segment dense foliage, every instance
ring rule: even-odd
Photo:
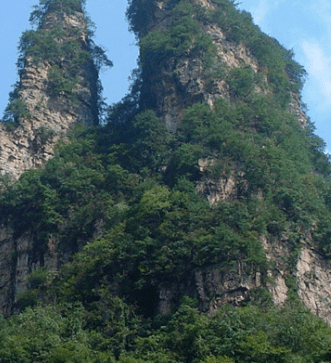
[[[234,1],[224,0],[215,0],[213,4],[217,7],[213,10],[187,1],[166,1],[162,8],[168,9],[171,19],[166,20],[171,26],[157,28],[151,27],[155,5],[153,1],[141,0],[131,0],[127,13],[131,28],[138,36],[141,49],[140,63],[142,71],[141,75],[146,87],[154,66],[164,65],[165,69],[173,68],[174,75],[176,71],[176,65],[182,57],[190,59],[197,57],[204,62],[205,78],[210,80],[223,79],[225,74],[229,71],[217,55],[215,46],[210,35],[202,30],[207,25],[214,24],[222,29],[226,37],[227,42],[244,44],[258,61],[260,68],[256,76],[255,83],[263,87],[267,85],[261,81],[266,78],[268,87],[281,107],[286,108],[290,98],[290,92],[299,92],[304,84],[306,73],[304,68],[295,61],[293,50],[288,50],[281,46],[277,40],[261,32],[258,26],[254,24],[250,14],[235,8]],[[142,104],[153,105],[149,99],[153,98],[152,94],[147,92],[145,96],[148,100],[142,100]]]
[[[49,12],[53,11],[57,11],[61,15],[67,14],[71,14],[76,11],[80,12],[85,10],[85,6],[86,0],[40,0],[38,5],[35,5],[30,17],[30,21],[32,24],[36,24],[39,28],[42,27],[44,21],[45,15]]]
[[[194,302],[186,299],[181,304],[177,311],[171,316],[156,317],[153,322],[140,320],[121,299],[103,296],[103,321],[94,321],[99,327],[91,329],[91,314],[95,319],[97,314],[86,313],[81,305],[66,304],[55,308],[50,306],[38,306],[34,308],[28,308],[21,314],[5,321],[1,320],[0,362],[12,363],[16,362],[79,363],[83,362],[94,363],[123,363],[162,362],[166,363],[189,362],[212,363],[256,362],[275,362],[279,363],[292,362],[330,362],[330,348],[331,330],[325,323],[313,316],[300,305],[289,305],[282,309],[272,308],[264,312],[253,306],[249,306],[235,309],[229,306],[222,308],[212,318],[200,312],[194,307]]]
[[[142,38],[141,67],[153,67],[165,59],[181,57],[188,52],[196,52],[208,64],[215,51],[209,38],[201,33],[201,22],[217,20],[227,32],[229,39],[253,44],[260,63],[266,68],[273,92],[258,93],[254,91],[261,78],[249,66],[222,72],[234,102],[218,99],[213,110],[207,104],[198,103],[186,108],[177,133],[171,136],[153,110],[141,110],[138,106],[143,70],[139,71],[131,93],[121,103],[110,108],[106,125],[87,129],[79,126],[57,148],[55,157],[42,169],[26,172],[15,184],[3,176],[0,191],[0,223],[12,227],[16,238],[29,234],[34,239],[30,253],[31,265],[38,266],[27,278],[28,289],[19,294],[16,308],[22,310],[20,314],[0,321],[0,363],[37,362],[57,363],[104,362],[140,363],[145,362],[183,363],[286,362],[331,362],[331,329],[305,309],[297,299],[295,282],[288,278],[289,298],[284,307],[274,307],[269,291],[261,287],[255,289],[241,307],[223,306],[212,317],[202,313],[199,301],[190,288],[195,284],[194,273],[217,265],[220,271],[236,271],[239,262],[247,273],[261,272],[263,286],[267,282],[267,270],[274,267],[272,261],[267,261],[261,242],[262,237],[285,244],[290,254],[282,258],[289,268],[294,267],[302,239],[309,241],[328,259],[331,255],[331,167],[322,140],[315,135],[312,123],[302,130],[293,115],[287,111],[288,92],[299,87],[304,71],[278,43],[259,32],[247,13],[237,12],[232,1],[217,0],[220,10],[207,14],[183,1],[168,1],[167,5],[172,9],[173,25],[169,30],[148,32],[141,20],[150,15],[150,0],[131,1],[129,12],[132,27]],[[236,185],[230,198],[212,206],[198,189],[209,181],[228,180],[232,178]],[[173,299],[170,314],[158,315],[160,288],[181,291]],[[59,271],[49,271],[43,265],[51,241],[57,245]],[[62,79],[61,68],[54,64],[52,68],[53,91],[71,87],[70,79]],[[42,1],[38,12],[47,11],[49,4],[75,6],[76,2]],[[32,39],[25,51],[38,58],[40,49]],[[54,57],[72,44],[56,44],[48,54]],[[51,34],[33,33],[46,47],[51,43],[42,39]],[[73,49],[71,62],[81,61]],[[206,160],[203,172],[198,160]]]
[[[33,355],[35,361],[64,362],[86,361],[95,362],[129,361],[200,362],[270,362],[329,362],[330,329],[296,302],[295,295],[284,309],[274,308],[267,292],[258,289],[252,296],[253,304],[240,309],[226,307],[211,318],[198,311],[198,303],[188,300],[174,302],[173,315],[155,316],[159,286],[169,287],[187,283],[196,269],[217,263],[224,271],[235,267],[239,258],[249,269],[261,271],[265,277],[268,266],[259,239],[260,234],[273,238],[283,238],[296,254],[300,240],[310,233],[316,235],[314,240],[325,253],[329,253],[330,210],[329,163],[322,161],[326,173],[310,174],[316,154],[323,160],[323,155],[315,146],[316,137],[300,130],[294,117],[274,106],[273,99],[255,95],[252,109],[240,101],[235,107],[221,100],[214,112],[205,104],[197,104],[187,110],[178,135],[170,137],[152,110],[138,114],[124,130],[111,124],[99,129],[77,130],[69,143],[58,147],[57,156],[48,162],[45,169],[26,172],[16,184],[3,182],[0,209],[1,223],[10,220],[18,238],[36,224],[32,257],[36,263],[41,261],[49,240],[56,238],[63,266],[58,275],[43,269],[35,271],[28,279],[30,288],[19,296],[19,303],[24,312],[3,323],[0,362],[28,362]],[[218,163],[211,165],[207,172],[208,177],[217,178],[234,170],[239,177],[238,199],[212,207],[195,192],[195,184],[204,177],[198,169],[198,158],[218,155]],[[74,258],[68,263],[68,257],[74,253]]]

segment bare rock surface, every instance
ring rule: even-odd
[[[232,201],[236,199],[238,191],[237,188],[237,179],[233,172],[230,176],[225,174],[220,178],[201,177],[203,179],[197,183],[196,189],[199,194],[203,196],[208,200],[211,205],[215,205],[222,201]],[[206,173],[207,168],[214,165],[216,160],[204,158],[199,160],[199,167],[202,174]]]
[[[331,326],[331,265],[319,254],[307,245],[303,244],[297,265],[296,277],[298,285],[298,294],[302,302],[316,315],[322,318]]]

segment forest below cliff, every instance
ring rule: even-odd
[[[331,328],[320,318],[313,315],[298,298],[295,271],[301,244],[304,239],[328,261],[331,256],[331,165],[322,140],[315,135],[312,121],[303,128],[288,108],[292,92],[301,92],[306,71],[295,62],[293,53],[259,30],[248,13],[237,10],[233,0],[214,0],[215,9],[208,11],[191,0],[166,1],[173,21],[165,30],[145,28],[155,5],[153,0],[131,0],[127,13],[131,28],[138,36],[141,50],[140,61],[130,93],[118,104],[106,107],[103,124],[91,127],[77,125],[56,147],[55,155],[43,168],[26,172],[14,183],[7,174],[1,178],[0,207],[0,225],[10,225],[17,239],[31,233],[33,241],[30,257],[35,267],[27,278],[27,289],[18,293],[13,316],[0,319],[0,363],[114,363],[148,363],[331,362]],[[169,133],[157,110],[149,86],[150,76],[165,61],[177,62],[188,55],[201,57],[204,67],[204,81],[211,86],[217,77],[228,84],[229,98],[218,98],[212,109],[206,102],[195,102],[185,108],[176,132]],[[204,313],[198,293],[192,288],[196,271],[207,271],[215,265],[224,273],[234,271],[239,262],[244,267],[246,275],[260,274],[262,282],[248,293],[245,299],[236,305],[225,304],[212,313]],[[258,62],[260,69],[257,73],[248,65],[231,69],[222,63],[210,37],[201,30],[205,24],[215,24],[223,30],[229,43],[246,45]],[[288,299],[283,306],[276,306],[266,285],[273,283],[267,271],[277,269],[276,262],[267,258],[261,238],[285,245],[289,253],[283,256],[283,262],[291,272],[287,276]],[[21,41],[21,66],[23,70],[25,57],[34,56],[37,63],[44,54],[43,48],[59,35],[47,34],[40,29],[24,34]],[[235,187],[230,197],[212,205],[198,187],[211,181],[235,179]],[[75,68],[70,74],[55,67],[52,71],[52,92],[67,94],[70,102],[75,102]],[[64,13],[80,8],[82,0],[42,0],[31,17],[35,22],[54,6]],[[3,121],[14,130],[21,117],[28,117],[16,91],[13,95]],[[54,43],[54,58],[71,51],[73,64],[81,64],[91,55],[77,51],[74,44]],[[51,241],[57,244],[58,270],[47,269],[43,260]],[[174,292],[168,312],[159,312],[161,289]],[[94,57],[104,57],[101,48],[94,48]],[[203,171],[200,160],[207,160]]]

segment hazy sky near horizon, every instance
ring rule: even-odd
[[[305,67],[308,73],[307,81],[303,91],[303,100],[307,105],[309,115],[317,128],[316,133],[326,141],[327,149],[331,151],[331,49],[330,45],[331,37],[331,0],[240,0],[239,9],[251,12],[255,22],[266,33],[275,38],[288,49],[293,48],[296,60]],[[129,83],[128,78],[135,67],[138,54],[134,35],[129,32],[125,17],[127,2],[123,0],[87,0],[87,11],[96,26],[96,43],[107,49],[108,56],[114,63],[114,68],[102,72],[101,78],[104,89],[104,96],[109,104],[119,101],[128,91]],[[6,105],[11,87],[17,80],[16,62],[17,58],[17,44],[23,31],[31,28],[28,21],[33,5],[38,4],[38,0],[14,0],[10,2],[4,2],[0,14],[0,48],[2,52],[0,59],[1,78],[0,87],[0,116]]]

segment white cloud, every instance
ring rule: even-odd
[[[309,62],[309,66],[310,70],[311,71],[315,74],[323,73],[326,69],[325,69],[328,64],[329,60],[325,53],[325,51],[318,43],[314,42],[304,41],[302,45],[304,51],[307,58]]]
[[[310,80],[314,85],[314,97],[317,101],[319,97],[321,97],[318,102],[319,108],[325,111],[327,107],[331,107],[331,51],[330,47],[331,27],[331,4],[329,0],[314,0],[312,7],[313,13],[316,16],[321,27],[323,27],[324,33],[322,37],[318,39],[305,40],[302,44],[302,48],[305,54],[307,60],[306,65]]]
[[[314,83],[314,91],[315,93],[314,98],[320,100],[319,104],[321,108],[331,107],[331,55],[327,53],[326,49],[321,46],[322,45],[315,41],[304,41],[302,44],[302,48],[307,59],[306,66],[309,76],[310,81]]]

